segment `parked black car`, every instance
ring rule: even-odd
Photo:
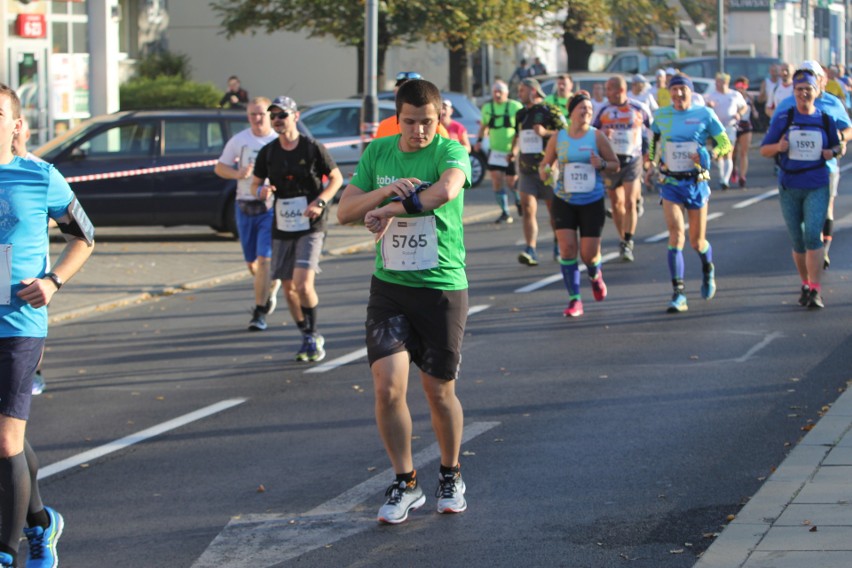
[[[35,150],[34,154],[51,163],[66,177],[95,226],[150,226],[209,225],[218,231],[236,233],[233,207],[236,185],[234,181],[221,179],[212,172],[228,138],[248,127],[245,110],[161,110],[125,111],[93,118]],[[300,127],[303,134],[310,135],[306,128]]]

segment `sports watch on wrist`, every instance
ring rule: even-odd
[[[44,275],[44,278],[50,279],[56,286],[58,291],[64,283],[64,282],[55,272],[49,272]]]
[[[317,199],[316,205],[320,208],[324,208],[327,206],[327,202],[325,200],[321,199]]]

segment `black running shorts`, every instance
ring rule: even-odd
[[[579,228],[581,237],[601,237],[605,222],[605,206],[603,198],[587,205],[575,205],[566,203],[563,199],[555,198],[552,203],[551,213],[555,229],[566,229],[575,230]]]
[[[27,420],[29,416],[32,394],[32,385],[33,377],[41,357],[44,345],[44,338],[17,337],[0,338],[0,414],[22,420]]]

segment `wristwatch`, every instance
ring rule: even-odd
[[[605,170],[607,166],[607,161],[602,159],[600,168],[598,168],[598,171],[602,171],[601,172]]]
[[[320,208],[324,208],[327,206],[327,202],[325,200],[321,199],[317,199],[316,205]]]
[[[49,272],[44,275],[44,278],[50,279],[56,286],[58,291],[64,283],[64,282],[55,272]]]

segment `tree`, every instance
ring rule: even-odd
[[[343,45],[356,48],[358,61],[357,90],[363,93],[364,34],[365,0],[216,0],[210,3],[212,8],[220,17],[220,23],[228,38],[247,31],[253,35],[260,30],[270,33],[278,31],[307,32],[308,37],[332,37]],[[384,73],[384,62],[387,48],[392,45],[412,40],[417,36],[423,21],[407,19],[394,9],[395,4],[404,4],[402,0],[389,0],[379,3],[379,16],[377,24],[378,38],[378,73],[381,84]]]
[[[657,28],[674,29],[677,24],[674,10],[668,7],[663,0],[571,0],[568,9],[568,13],[563,23],[563,39],[569,58],[569,69],[585,69],[594,44],[600,40],[607,32],[611,32],[616,43],[625,39],[643,46],[653,44]]]
[[[450,90],[470,93],[470,72],[468,62],[468,53],[483,44],[488,44],[498,47],[509,47],[530,39],[552,35],[559,29],[559,23],[555,16],[556,11],[564,7],[566,0],[438,0],[433,2],[428,0],[409,0],[397,8],[400,14],[405,13],[419,21],[429,21],[430,25],[422,28],[422,39],[432,42],[441,43],[448,48],[450,65]],[[430,16],[440,14],[437,18]]]

